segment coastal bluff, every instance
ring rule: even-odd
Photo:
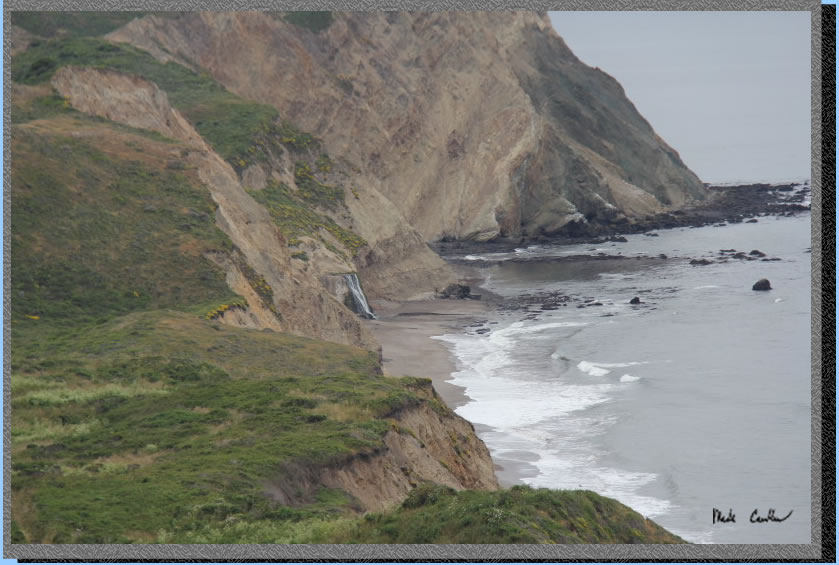
[[[234,543],[680,543],[684,542],[618,502],[591,493],[499,488],[493,459],[471,423],[454,413],[425,378],[385,374],[381,347],[371,330],[374,312],[351,302],[391,305],[425,299],[459,281],[455,270],[428,245],[440,241],[483,242],[598,233],[606,226],[629,223],[706,198],[705,188],[635,110],[613,78],[580,62],[551,28],[546,15],[535,13],[140,12],[13,12],[12,23],[10,170],[11,185],[11,519],[11,544]]]

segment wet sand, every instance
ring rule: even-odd
[[[382,346],[383,366],[384,374],[392,376],[409,376],[430,378],[434,388],[446,404],[453,410],[471,401],[462,387],[447,382],[453,372],[457,370],[455,360],[444,343],[430,338],[448,333],[463,331],[464,327],[482,319],[487,310],[487,304],[477,300],[431,299],[390,305],[378,304],[376,310],[377,319],[365,322]],[[496,475],[503,488],[522,483],[521,479],[536,475],[536,468],[528,463],[494,457]],[[479,435],[492,430],[493,428],[472,422]],[[518,457],[523,460],[537,460],[539,455],[518,453]]]

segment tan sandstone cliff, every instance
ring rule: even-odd
[[[637,112],[615,79],[580,62],[551,28],[547,15],[532,12],[334,13],[332,24],[318,32],[286,22],[282,13],[238,12],[234,13],[193,13],[174,18],[147,16],[111,33],[108,38],[147,49],[161,59],[181,61],[207,70],[224,85],[241,96],[271,104],[285,116],[323,138],[329,153],[347,159],[359,172],[359,183],[373,194],[382,194],[427,241],[448,237],[488,240],[495,237],[597,231],[597,224],[634,218],[706,196],[701,182]]]

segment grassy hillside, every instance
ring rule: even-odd
[[[178,158],[182,147],[159,136],[87,117],[61,106],[39,119],[16,124],[12,132],[12,487],[14,542],[97,543],[154,541],[160,532],[184,532],[198,523],[212,524],[229,520],[298,520],[351,512],[358,507],[346,494],[318,488],[294,493],[294,505],[280,506],[263,493],[266,480],[295,485],[297,471],[381,448],[381,436],[393,427],[383,418],[397,408],[420,401],[410,389],[417,381],[384,378],[375,355],[358,349],[278,334],[234,329],[206,319],[207,312],[240,300],[226,285],[223,272],[203,255],[207,253],[237,253],[214,222],[215,206],[206,189]],[[41,92],[18,93],[17,105],[36,109]]]
[[[58,324],[67,325],[99,321],[117,314],[153,308],[193,308],[199,304],[207,308],[237,299],[224,281],[224,273],[203,256],[208,251],[230,252],[233,247],[226,235],[215,226],[215,205],[205,187],[199,183],[193,171],[183,170],[178,159],[179,145],[105,124],[76,114],[66,116],[40,127],[14,126],[11,147],[12,214],[11,247],[12,328]],[[87,135],[72,135],[80,127]]]
[[[175,311],[154,311],[121,316],[103,324],[20,336],[13,344],[12,389],[12,514],[20,541],[62,543],[113,543],[154,541],[162,530],[179,537],[199,525],[218,526],[229,521],[292,521],[341,515],[358,508],[347,495],[315,486],[307,490],[301,486],[301,470],[339,462],[354,454],[382,449],[381,436],[393,428],[384,418],[394,410],[419,401],[412,389],[417,381],[382,377],[375,355],[354,348],[279,334],[235,329]],[[295,501],[284,507],[265,493],[268,483],[281,484]]]

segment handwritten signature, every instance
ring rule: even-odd
[[[792,515],[793,511],[791,509],[788,514],[782,518],[778,517],[774,508],[770,508],[764,517],[757,508],[753,510],[749,517],[749,523],[783,522]],[[712,513],[712,523],[736,523],[736,515],[731,508],[727,514],[725,514],[717,508],[713,508]]]

